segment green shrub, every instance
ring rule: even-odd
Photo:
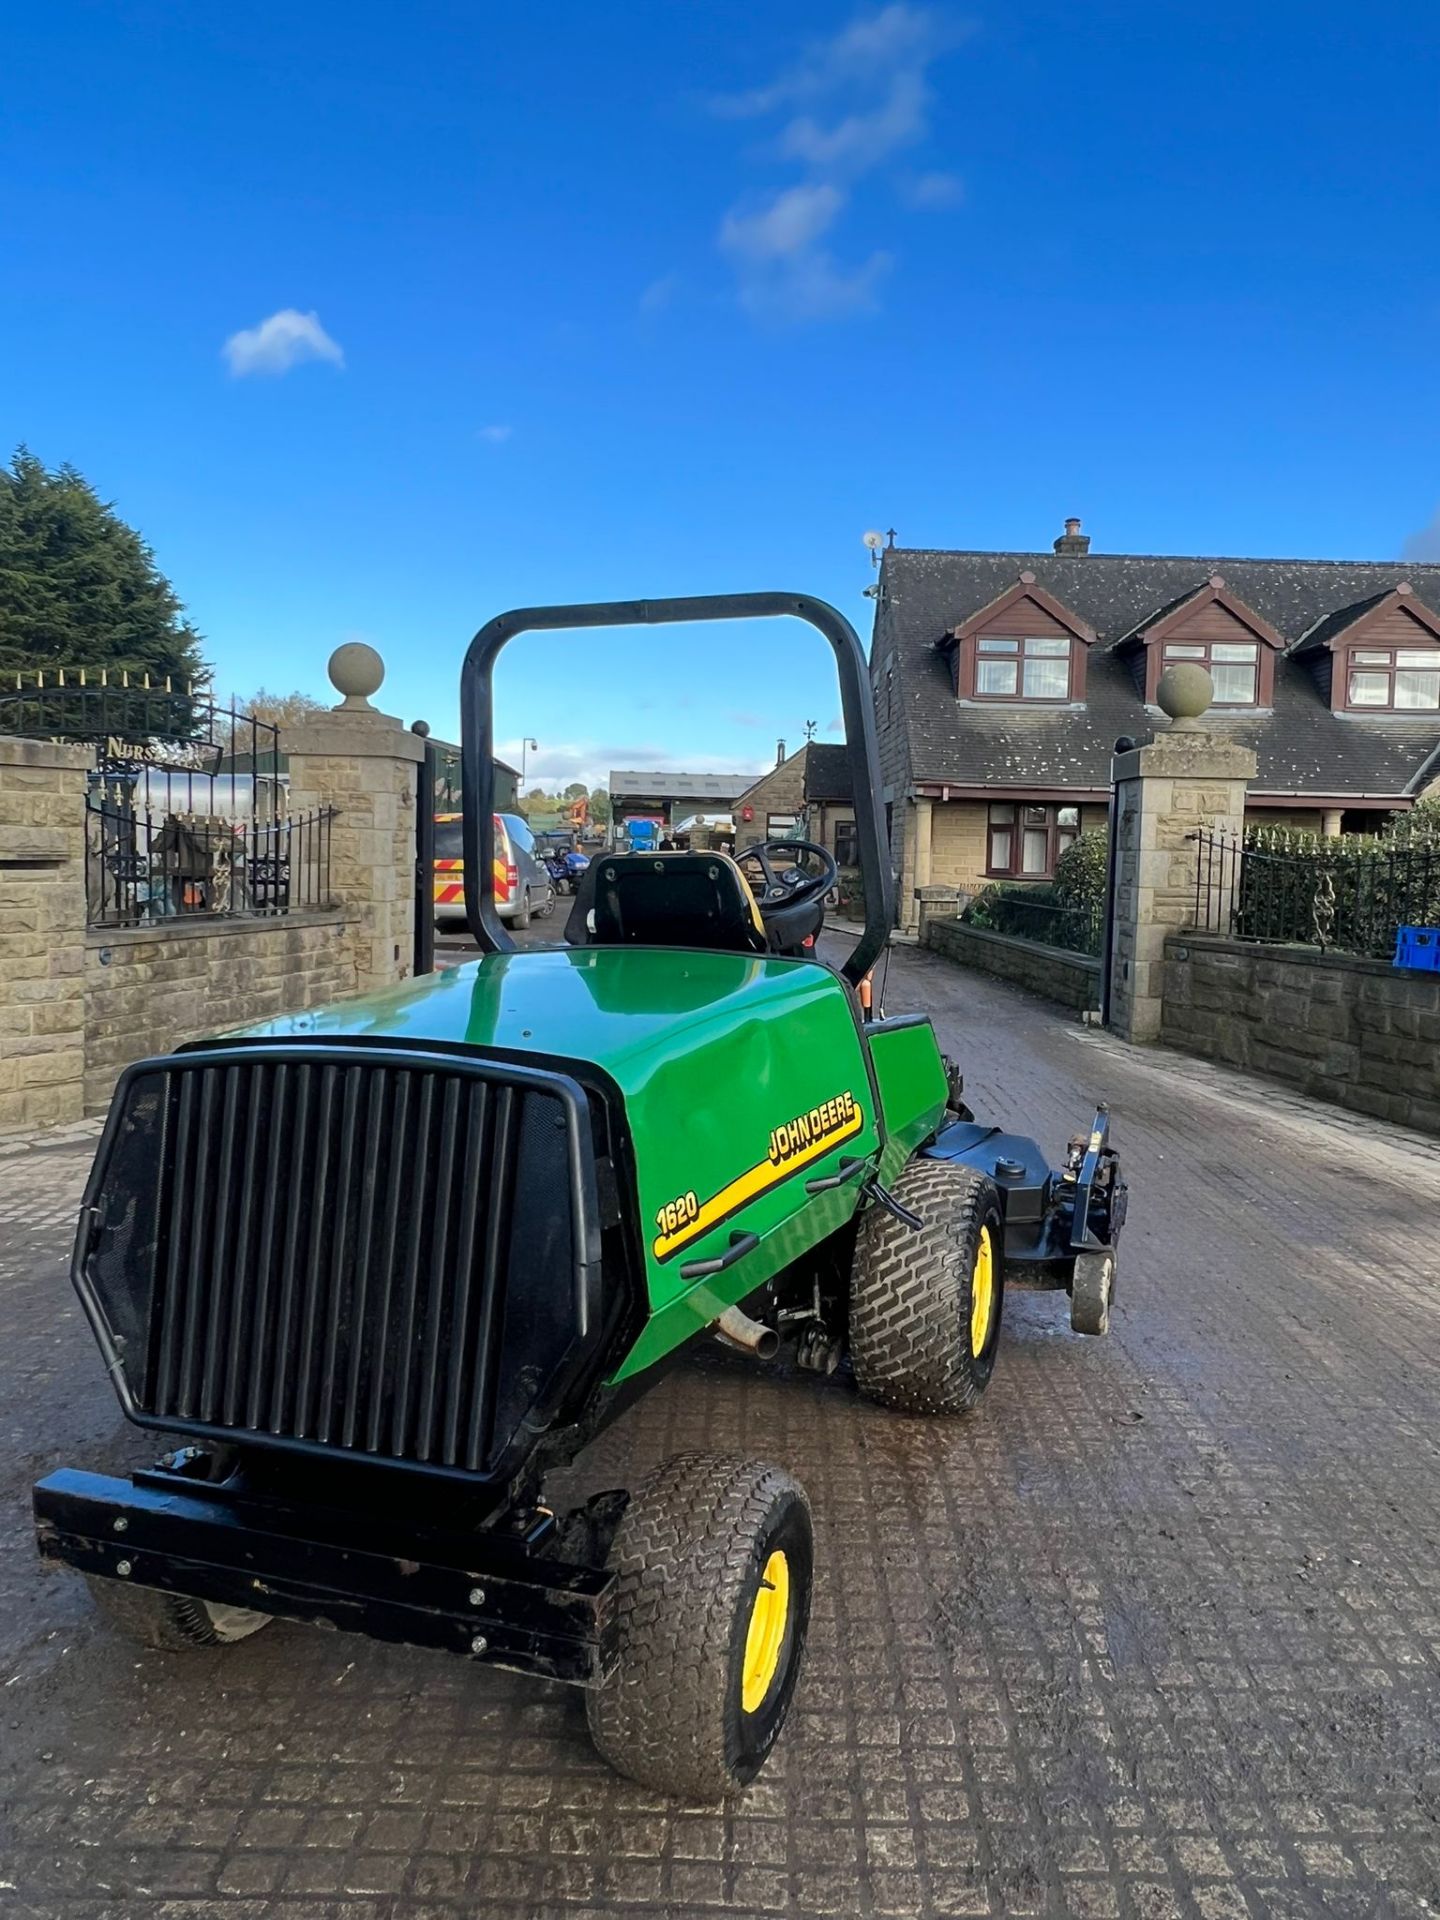
[[[1038,882],[992,884],[976,895],[960,917],[964,924],[1068,950],[1094,954],[1099,951],[1102,902],[1079,903],[1061,898],[1058,885]]]
[[[1055,894],[1060,903],[1078,910],[1091,911],[1104,904],[1108,850],[1108,832],[1104,829],[1089,829],[1078,836],[1057,858],[1055,874]]]
[[[1421,798],[1410,812],[1396,815],[1387,823],[1383,838],[1390,844],[1397,847],[1440,847],[1440,795]]]

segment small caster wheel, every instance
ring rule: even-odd
[[[247,1638],[269,1623],[271,1615],[182,1595],[128,1585],[118,1579],[85,1577],[99,1611],[125,1634],[149,1647],[169,1651],[227,1646]]]
[[[1108,1249],[1103,1251],[1079,1253],[1075,1258],[1071,1292],[1071,1325],[1074,1332],[1089,1335],[1102,1335],[1108,1331],[1110,1303],[1113,1296],[1115,1268],[1115,1253]]]

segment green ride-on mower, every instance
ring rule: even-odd
[[[763,1364],[785,1346],[799,1365],[828,1375],[847,1356],[860,1392],[906,1414],[956,1415],[975,1405],[992,1374],[1007,1282],[1068,1289],[1074,1326],[1104,1331],[1125,1197],[1103,1110],[1054,1172],[1034,1142],[973,1121],[926,1017],[871,1009],[867,981],[891,931],[893,890],[866,663],[852,626],[824,602],[770,593],[522,611],[492,619],[470,645],[462,676],[465,908],[481,959],[370,997],[253,1026],[133,1065],[121,1077],[85,1194],[73,1278],[128,1418],[171,1437],[157,1465],[122,1479],[66,1468],[34,1490],[40,1552],[85,1574],[106,1614],[154,1646],[216,1646],[243,1639],[279,1615],[581,1685],[596,1746],[612,1765],[657,1791],[713,1800],[753,1779],[785,1723],[804,1652],[814,1571],[807,1496],[782,1467],[738,1452],[685,1454],[568,1512],[547,1504],[546,1483],[692,1342],[719,1339]],[[825,847],[773,841],[742,855],[648,852],[597,856],[578,889],[562,949],[517,951],[493,904],[492,662],[521,631],[781,615],[808,620],[833,646],[842,690],[866,905],[865,929],[838,970],[815,950],[836,865]]]

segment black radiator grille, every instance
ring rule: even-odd
[[[489,1466],[585,1325],[583,1297],[577,1290],[570,1143],[576,1113],[551,1085],[395,1056],[394,1064],[333,1049],[295,1058],[235,1049],[208,1065],[203,1054],[153,1064],[130,1080],[103,1178],[84,1270],[120,1340],[122,1367],[137,1410],[159,1423],[235,1431],[472,1472]]]

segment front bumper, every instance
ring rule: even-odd
[[[398,1643],[447,1650],[478,1662],[587,1686],[601,1685],[616,1664],[615,1575],[552,1559],[511,1538],[484,1531],[448,1536],[433,1531],[405,1534],[393,1519],[303,1507],[157,1471],[127,1480],[64,1468],[35,1486],[34,1507],[40,1555],[85,1573]]]

